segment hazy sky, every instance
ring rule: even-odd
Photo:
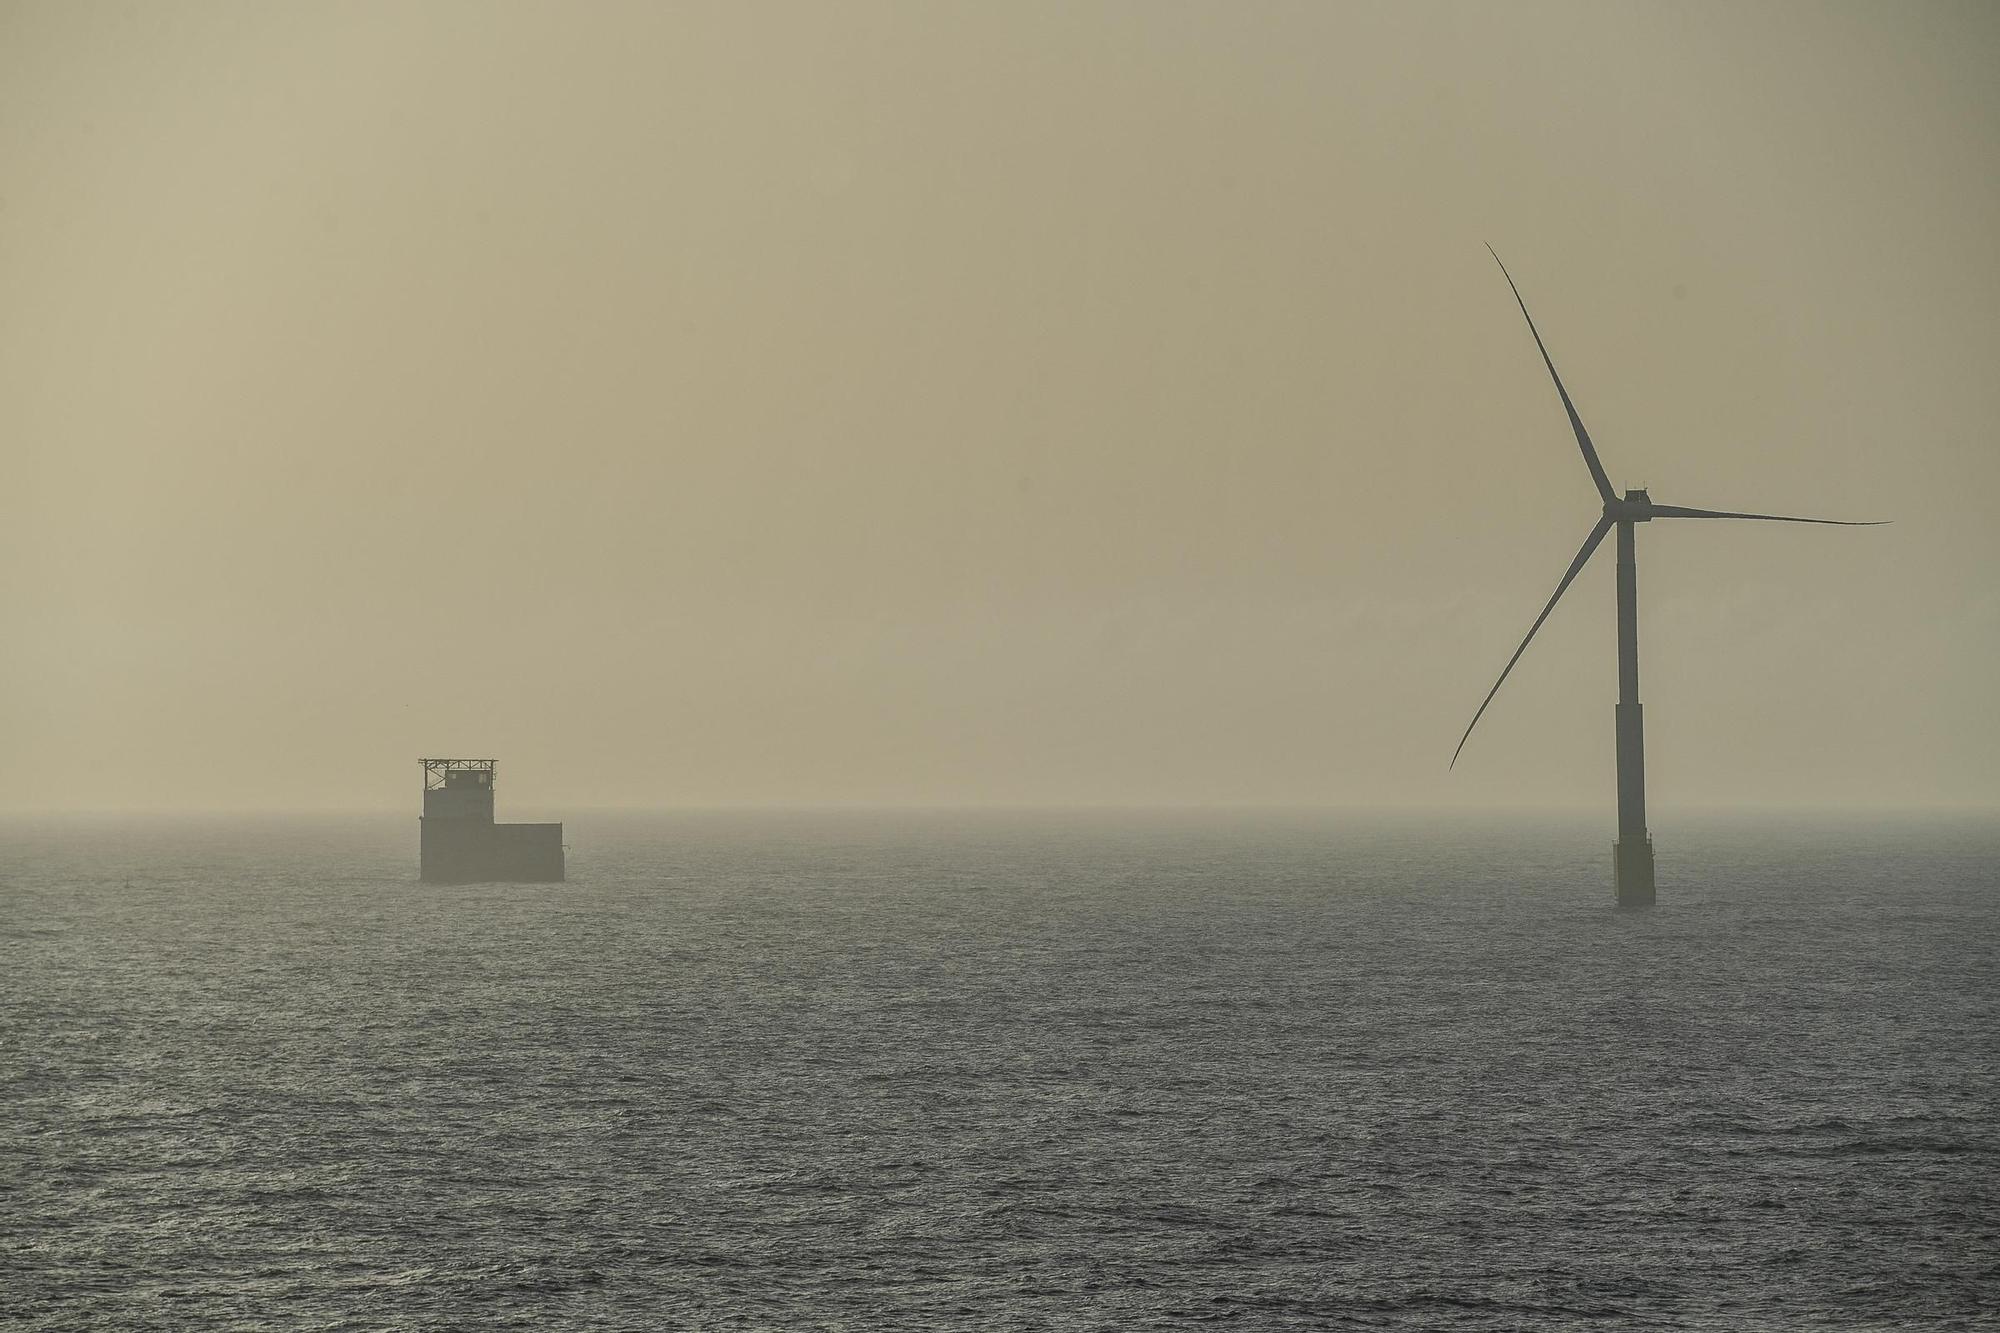
[[[1662,502],[1897,521],[1873,530],[1688,522],[1641,528],[1642,672],[1655,803],[2000,803],[2000,245],[2000,10],[1989,4],[1358,5],[1329,3],[101,4],[0,5],[0,808],[417,807],[421,753],[499,755],[503,818],[604,804],[1101,802],[1576,803],[1610,807],[1615,666],[1610,545],[1569,593],[1449,773],[1456,738],[1596,517],[1597,498],[1486,241],[1508,259],[1618,487],[1647,485]]]

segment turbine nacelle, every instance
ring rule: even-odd
[[[1654,518],[1654,508],[1646,489],[1626,490],[1623,499],[1608,499],[1604,502],[1603,513],[1606,520],[1613,522],[1646,522]]]

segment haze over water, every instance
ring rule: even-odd
[[[1602,819],[1371,818],[1336,813],[792,813],[574,817],[569,885],[420,887],[410,820],[10,821],[1,826],[0,1317],[15,1327],[1160,1328],[1970,1328],[1990,1325],[1996,1290],[2000,825],[1986,818],[1669,818],[1658,911],[1612,911]]]
[[[416,755],[498,755],[515,819],[598,806],[1103,804],[1580,805],[1607,800],[1613,668],[1610,561],[1583,572],[1452,774],[1444,764],[1470,716],[1600,507],[1546,373],[1485,243],[1507,258],[1615,484],[1693,507],[1895,522],[1871,530],[1656,522],[1639,537],[1642,654],[1654,798],[1684,804],[1997,805],[2000,422],[2000,10],[1990,3],[1474,4],[1074,0],[547,4],[508,0],[0,4],[0,441],[18,463],[0,494],[0,809],[401,809]]]

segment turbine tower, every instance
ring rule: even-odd
[[[1498,256],[1493,254],[1514,294],[1556,388],[1594,484],[1603,502],[1603,511],[1549,599],[1466,728],[1450,763],[1453,768],[1474,727],[1544,621],[1606,536],[1615,526],[1617,533],[1616,606],[1619,694],[1615,712],[1618,836],[1614,846],[1614,891],[1620,907],[1649,907],[1655,900],[1654,856],[1646,824],[1642,708],[1639,700],[1635,528],[1639,523],[1668,518],[1741,519],[1850,526],[1879,525],[1880,521],[1858,522],[1721,511],[1655,504],[1645,490],[1627,490],[1621,498],[1614,492],[1587,431],[1560,378],[1520,293]]]

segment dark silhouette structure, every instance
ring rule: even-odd
[[[1663,518],[1743,519],[1851,526],[1880,525],[1876,523],[1814,519],[1657,505],[1644,490],[1627,490],[1621,498],[1614,493],[1592,442],[1552,362],[1518,289],[1495,253],[1495,257],[1509,283],[1556,388],[1594,484],[1603,501],[1603,512],[1546,604],[1473,717],[1451,759],[1454,766],[1474,727],[1544,621],[1610,530],[1617,528],[1617,623],[1619,694],[1615,714],[1618,834],[1614,847],[1614,890],[1619,906],[1644,907],[1655,902],[1654,856],[1645,816],[1643,716],[1639,697],[1635,525]]]
[[[494,820],[494,784],[498,761],[491,759],[422,759],[425,774],[424,811],[420,821],[420,879],[429,883],[512,882],[561,882],[565,876],[562,824],[497,824]]]

